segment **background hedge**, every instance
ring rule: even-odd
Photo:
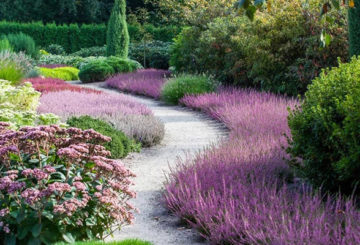
[[[102,46],[106,44],[106,24],[85,24],[81,25],[73,24],[67,25],[45,24],[45,25],[40,22],[24,23],[1,21],[0,24],[0,33],[3,34],[17,33],[21,32],[30,36],[33,37],[37,45],[41,47],[47,47],[52,44],[58,44],[65,48],[67,53],[72,53],[84,48],[96,46]],[[180,27],[173,26],[157,27],[151,24],[148,24],[143,27],[153,38],[154,40],[158,40],[166,42],[170,41],[181,31]],[[129,33],[131,41],[136,42],[141,40],[142,36],[141,31],[139,26],[133,26],[129,25]]]

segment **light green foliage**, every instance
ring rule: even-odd
[[[78,77],[79,72],[79,69],[72,67],[67,67],[49,68],[45,68],[41,67],[40,69],[40,73],[44,76],[48,78],[55,78],[60,79],[66,81],[70,81],[79,80],[79,75]]]
[[[112,140],[104,145],[107,150],[111,152],[111,158],[117,159],[126,157],[129,153],[135,151],[139,151],[141,146],[130,139],[122,132],[116,129],[106,122],[102,120],[98,119],[91,118],[90,116],[82,116],[80,117],[72,117],[67,120],[67,124],[72,127],[83,129],[83,130],[92,129],[104,135],[112,138]]]
[[[22,69],[17,66],[15,62],[9,61],[11,62],[1,61],[0,62],[0,79],[7,80],[12,82],[15,84],[16,84],[20,83],[24,76]]]
[[[0,39],[0,52],[3,51],[7,50],[8,51],[13,51],[13,48],[9,42],[6,38],[2,38],[4,39]]]
[[[16,65],[16,67],[22,70],[23,74],[27,75],[34,67],[34,60],[29,56],[22,52],[15,53],[8,50],[3,50],[5,51],[0,51],[0,61],[8,63],[8,62],[17,64]]]
[[[115,0],[114,6],[112,10],[108,25],[107,36],[107,56],[117,56],[123,58],[128,58],[129,40],[129,34],[126,19],[126,4],[125,0]]]
[[[73,67],[75,67],[81,69],[82,66],[88,63],[95,61],[103,61],[107,58],[102,56],[96,57],[92,56],[84,58],[79,56],[71,56],[51,55],[42,55],[39,60],[39,64],[60,64],[67,65]]]
[[[39,56],[39,51],[37,47],[36,46],[35,42],[32,37],[22,33],[18,33],[14,34],[10,34],[6,36],[6,37],[10,43],[16,53],[21,51],[30,56],[33,58],[38,58]]]
[[[42,114],[38,115],[36,112],[38,105],[39,105],[40,93],[33,89],[31,83],[25,83],[20,86],[13,86],[11,82],[2,80],[0,80],[0,121],[8,122],[11,123],[12,128],[18,128],[22,126],[43,125],[54,124],[59,123],[59,119],[56,115],[52,114]]]
[[[296,170],[304,177],[311,181],[311,183],[317,186],[322,186],[324,189],[337,192],[340,189],[344,193],[351,193],[360,180],[360,129],[359,125],[360,117],[360,59],[355,58],[349,63],[340,63],[339,67],[324,70],[319,77],[314,80],[305,96],[304,102],[300,107],[292,111],[289,117],[289,123],[292,137],[288,151],[293,157],[292,163]],[[299,157],[303,161],[298,161]]]
[[[216,85],[215,81],[211,78],[205,75],[194,75],[184,74],[177,77],[171,79],[167,81],[162,90],[162,94],[161,95],[164,100],[169,103],[173,104],[177,104],[181,98],[182,98],[186,95],[193,95],[212,92],[216,90]]]
[[[107,78],[113,74],[114,74],[114,69],[104,61],[92,61],[82,66],[79,75],[80,80],[85,83],[98,82],[106,80]]]

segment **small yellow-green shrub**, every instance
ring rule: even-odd
[[[41,67],[40,69],[40,73],[44,76],[48,78],[54,78],[63,80],[68,81],[79,80],[79,75],[78,77],[79,72],[79,69],[72,67],[67,67],[49,68]]]

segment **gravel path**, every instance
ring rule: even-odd
[[[165,173],[168,173],[170,168],[176,165],[178,157],[184,158],[189,155],[193,155],[211,144],[217,143],[222,137],[226,136],[226,130],[219,124],[211,120],[200,114],[178,106],[168,106],[161,102],[138,96],[128,95],[137,101],[147,105],[153,112],[155,116],[159,118],[164,122],[166,131],[164,139],[160,145],[150,148],[145,148],[138,154],[133,154],[124,161],[131,169],[137,175],[133,189],[137,192],[137,198],[131,202],[139,209],[140,213],[135,215],[135,221],[134,225],[124,227],[121,231],[116,233],[110,240],[119,240],[131,238],[137,238],[153,242],[154,245],[188,245],[205,244],[196,232],[180,225],[179,220],[168,212],[162,203],[162,198],[161,193],[165,179]],[[85,86],[105,90],[112,93],[118,93],[120,92],[104,88],[102,83],[98,83]]]

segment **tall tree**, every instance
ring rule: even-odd
[[[126,19],[126,4],[125,0],[115,0],[115,1],[108,24],[107,37],[107,56],[116,56],[124,58],[128,57],[129,40],[129,36],[128,29]]]

